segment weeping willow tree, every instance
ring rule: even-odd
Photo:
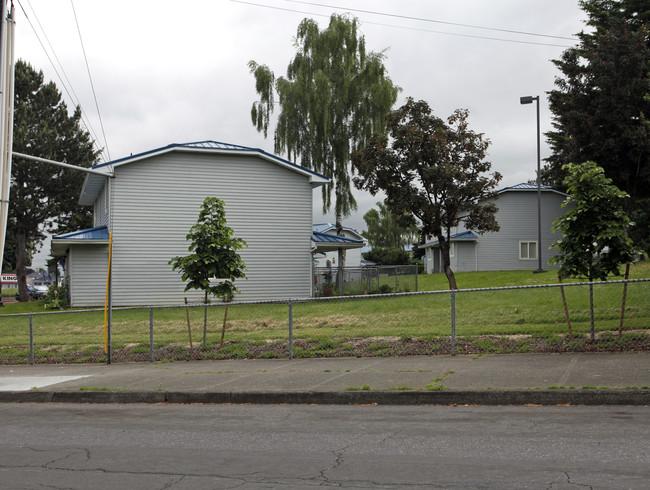
[[[267,137],[272,114],[277,100],[280,109],[274,135],[274,151],[278,154],[286,154],[291,161],[300,160],[302,165],[331,178],[330,183],[322,188],[323,214],[334,208],[338,235],[342,235],[342,220],[358,207],[352,193],[350,156],[353,151],[363,147],[374,132],[385,132],[385,118],[395,102],[400,89],[388,78],[383,62],[384,53],[366,51],[365,38],[358,33],[358,19],[333,14],[327,28],[321,30],[313,19],[305,19],[299,24],[295,40],[296,54],[287,67],[286,77],[276,77],[268,66],[250,60],[249,67],[255,79],[259,100],[253,103],[251,115],[254,126]],[[339,250],[339,270],[344,267],[343,252]]]

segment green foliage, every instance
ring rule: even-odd
[[[486,176],[492,165],[484,159],[490,142],[468,128],[468,110],[457,110],[445,121],[433,115],[427,103],[409,98],[404,106],[389,113],[386,119],[386,128],[391,136],[376,133],[363,150],[355,152],[352,157],[352,163],[360,175],[353,180],[357,188],[367,190],[374,195],[383,190],[387,196],[385,203],[396,216],[410,215],[413,225],[416,218],[422,223],[422,234],[435,236],[440,244],[450,288],[456,289],[455,278],[450,266],[449,245],[451,230],[464,221],[467,228],[479,233],[499,230],[495,217],[497,206],[489,200],[496,197],[494,190],[501,178],[499,172]]]
[[[46,295],[41,298],[41,302],[45,309],[66,309],[69,305],[69,293],[67,284],[64,283],[63,285],[59,286],[54,285],[50,286]]]
[[[389,294],[393,293],[393,289],[390,285],[386,284],[381,284],[378,290],[378,293],[381,294]]]
[[[352,151],[362,146],[373,133],[382,130],[384,118],[396,100],[398,89],[386,75],[382,53],[367,52],[364,37],[359,35],[357,20],[333,13],[327,28],[320,30],[313,19],[304,19],[298,26],[295,40],[296,54],[287,67],[287,77],[276,77],[269,67],[250,60],[249,67],[255,79],[259,100],[252,105],[251,114],[253,124],[266,137],[277,94],[280,112],[275,133],[275,153],[288,153],[289,160],[300,158],[303,165],[323,174],[331,179],[331,183],[323,187],[323,211],[328,211],[332,204],[332,190],[335,195],[335,210],[337,225],[357,207],[351,191],[349,157]]]
[[[374,262],[379,265],[402,265],[409,264],[411,261],[410,253],[398,248],[373,248],[373,249],[363,254],[364,259]]]
[[[563,168],[564,163],[592,161],[603,167],[606,176],[613,180],[613,184],[630,195],[626,203],[626,210],[638,224],[631,234],[638,245],[644,246],[647,252],[650,241],[650,229],[647,225],[650,215],[650,111],[649,85],[650,81],[650,37],[647,32],[650,21],[650,11],[646,0],[582,0],[580,5],[587,15],[587,30],[580,32],[578,45],[567,50],[554,63],[562,73],[555,81],[556,89],[549,92],[550,108],[554,115],[554,130],[546,134],[553,152],[543,172],[544,181],[561,189],[566,172]]]
[[[366,224],[367,228],[362,234],[367,239],[370,246],[374,248],[387,249],[403,249],[403,246],[415,243],[417,241],[419,233],[418,227],[411,223],[403,226],[400,221],[400,217],[391,212],[385,204],[377,202],[378,210],[373,208],[368,211],[363,217]],[[410,215],[405,217],[408,224]]]
[[[233,281],[239,278],[245,278],[246,266],[237,251],[247,246],[243,239],[234,237],[234,231],[227,225],[224,201],[215,197],[207,197],[204,201],[196,223],[185,238],[192,243],[188,248],[190,255],[173,257],[169,262],[174,270],[179,270],[182,274],[182,280],[187,282],[185,290],[198,289],[220,298],[229,299],[235,293],[240,293]],[[215,279],[222,280],[217,283],[210,281]]]
[[[586,162],[581,164],[569,164],[562,167],[568,174],[564,182],[570,195],[565,201],[563,207],[571,206],[566,213],[554,222],[553,231],[560,231],[565,235],[551,246],[560,252],[550,260],[550,264],[561,264],[559,272],[562,277],[585,277],[591,280],[606,280],[609,274],[620,275],[620,265],[630,263],[634,259],[635,249],[625,230],[631,223],[623,208],[623,201],[628,195],[620,190],[604,174],[604,170],[593,162]]]
[[[5,249],[8,254],[14,251],[14,265],[18,278],[20,294],[23,301],[27,300],[25,276],[30,251],[43,240],[45,231],[55,229],[59,232],[69,231],[78,227],[87,227],[92,225],[92,209],[81,209],[77,203],[85,175],[81,172],[51,165],[13,158],[12,166],[11,195],[8,224],[9,249]],[[44,83],[43,72],[38,72],[23,60],[17,60],[15,67],[15,88],[13,150],[18,152],[85,167],[89,167],[96,163],[99,152],[94,149],[90,135],[81,128],[81,112],[78,107],[71,116],[54,82]]]

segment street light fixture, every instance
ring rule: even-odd
[[[537,273],[544,272],[542,266],[542,249],[541,212],[541,185],[540,162],[540,119],[539,96],[524,96],[520,98],[520,104],[530,104],[534,101],[536,102],[537,116],[537,183],[538,205],[538,242],[537,246],[538,268],[535,272]]]

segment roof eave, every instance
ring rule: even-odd
[[[358,249],[363,248],[364,244],[362,243],[348,243],[326,242],[312,242],[312,253],[323,252],[329,252],[336,251],[340,249],[348,250],[349,249]]]
[[[55,257],[60,257],[65,256],[67,249],[72,245],[108,245],[110,240],[104,239],[87,239],[83,240],[77,239],[57,239],[53,238],[51,242],[51,248],[50,246],[51,254]]]

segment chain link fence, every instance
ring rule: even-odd
[[[113,308],[110,317],[101,310],[74,310],[40,313],[0,315],[0,364],[122,362],[246,358],[278,358],[499,353],[640,350],[650,350],[650,278],[636,280],[457,290],[310,298],[285,301],[200,304],[167,307]]]
[[[325,297],[349,295],[382,294],[405,292],[419,292],[418,278],[422,271],[422,265],[396,265],[394,266],[379,266],[347,267],[342,271],[343,282],[339,283],[338,278],[339,270],[335,267],[320,267],[314,269],[314,296],[319,297]]]

